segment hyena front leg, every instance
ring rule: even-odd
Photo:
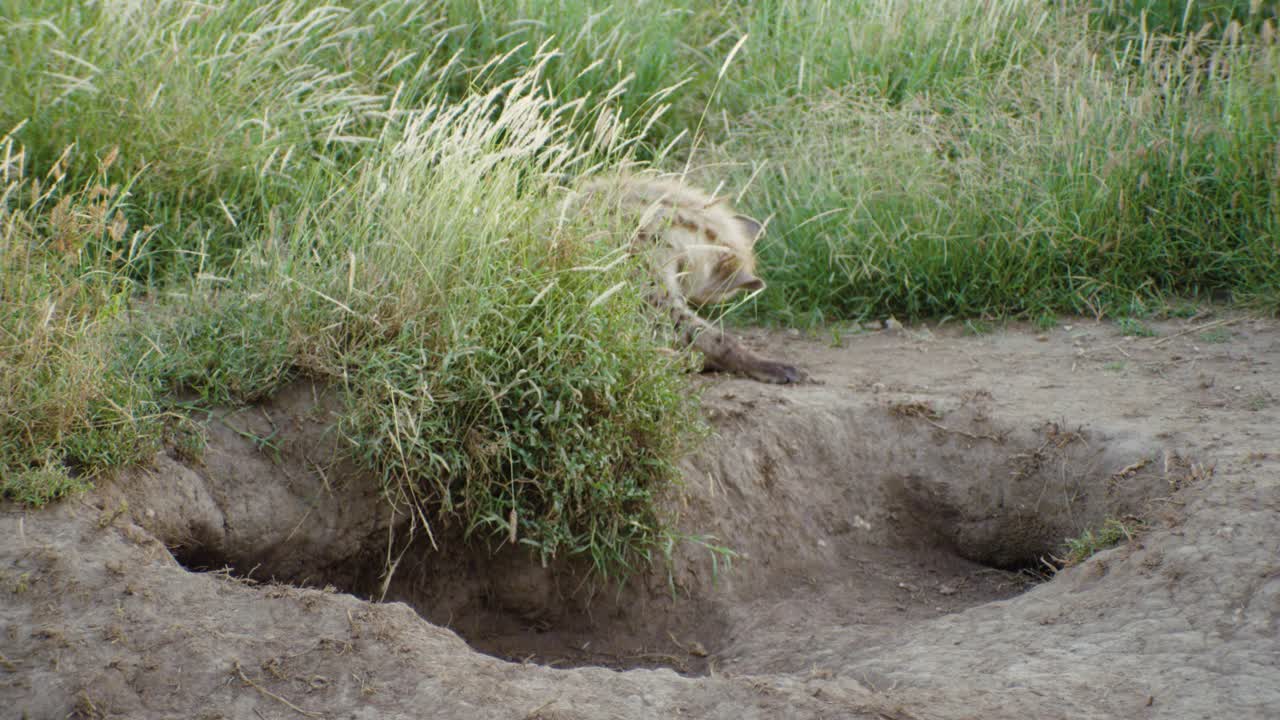
[[[704,369],[736,373],[763,382],[781,384],[797,383],[807,379],[806,375],[794,366],[766,359],[754,354],[733,337],[699,316],[683,302],[665,293],[656,293],[650,297],[650,302],[668,313],[674,323],[678,336],[685,344],[693,346],[704,355]]]

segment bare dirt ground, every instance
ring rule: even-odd
[[[266,406],[218,414],[209,423],[209,448],[199,462],[168,456],[87,496],[38,513],[8,505],[0,516],[0,715],[35,718],[734,718],[1268,718],[1280,711],[1280,323],[1247,317],[1216,316],[1152,323],[1157,337],[1125,337],[1114,325],[1074,320],[1046,332],[1016,326],[973,337],[957,329],[910,329],[846,335],[841,346],[788,333],[753,333],[751,344],[802,364],[821,384],[779,388],[727,377],[698,380],[718,435],[686,461],[686,486],[666,499],[679,528],[710,534],[739,553],[728,570],[694,541],[676,548],[671,570],[615,589],[584,584],[572,567],[543,568],[514,552],[431,554],[422,535],[406,545],[369,481],[337,460],[333,395],[302,383]],[[1134,539],[1046,579],[1044,559],[1061,551],[1063,540],[1115,518],[1147,525]],[[388,583],[382,574],[388,558],[400,564]]]

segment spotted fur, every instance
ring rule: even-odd
[[[764,230],[759,222],[735,212],[725,199],[713,197],[676,179],[627,175],[591,182],[584,190],[587,196],[617,202],[621,209],[638,216],[630,247],[633,252],[644,255],[651,273],[648,301],[671,318],[679,339],[703,353],[705,369],[731,372],[769,383],[794,383],[804,378],[803,372],[790,365],[766,359],[751,352],[737,339],[698,315],[692,307],[723,302],[742,292],[757,292],[766,286],[757,274],[754,245]]]

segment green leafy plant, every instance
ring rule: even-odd
[[[1107,518],[1100,528],[1084,530],[1078,537],[1066,539],[1064,547],[1064,562],[1066,566],[1077,565],[1097,553],[1132,539],[1145,528],[1143,523],[1135,518],[1127,517],[1125,518]]]

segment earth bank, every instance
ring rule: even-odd
[[[754,333],[753,342],[805,366],[822,384],[780,388],[729,378],[699,379],[717,436],[686,462],[686,485],[667,500],[680,529],[709,534],[738,553],[730,568],[695,542],[678,547],[670,569],[619,588],[593,585],[568,565],[543,568],[515,551],[457,552],[446,527],[432,529],[446,553],[433,553],[424,532],[409,541],[369,480],[341,461],[331,421],[338,397],[303,382],[264,405],[216,414],[200,463],[168,456],[85,497],[39,513],[6,506],[0,555],[1,697],[27,717],[456,717],[460,718],[799,717],[963,718],[986,717],[1263,717],[1280,705],[1280,564],[1275,553],[1280,495],[1276,322],[1234,317],[1158,323],[1159,338],[1125,338],[1111,325],[1077,321],[1043,334],[1017,327],[974,337],[943,329],[866,333],[847,338],[840,347],[784,333]],[[1040,582],[1064,540],[1112,520],[1147,528],[1131,540]],[[400,559],[389,582],[382,571]]]

